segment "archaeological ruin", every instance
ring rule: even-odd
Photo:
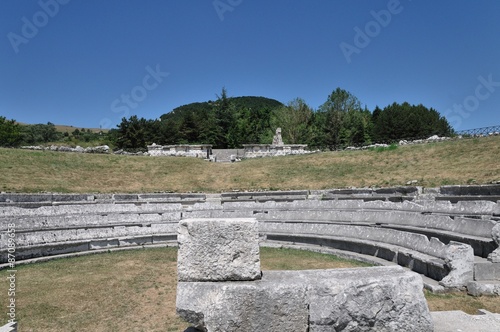
[[[290,155],[298,155],[312,153],[312,151],[307,150],[307,144],[284,144],[281,135],[281,128],[277,128],[276,133],[273,138],[272,144],[243,144],[243,149],[220,149],[216,150],[211,147],[213,146],[208,144],[198,145],[167,145],[165,146],[154,144],[146,146],[148,150],[147,154],[151,156],[195,157],[217,162],[233,162],[240,159],[281,156]]]
[[[216,194],[189,193],[107,194],[24,194],[0,193],[0,268],[7,268],[7,224],[16,223],[16,264],[44,261],[52,258],[156,245],[175,246],[180,242],[179,255],[186,261],[192,255],[182,256],[182,234],[178,226],[191,225],[195,219],[203,232],[213,232],[224,227],[211,227],[209,220],[252,220],[251,230],[257,227],[258,233],[242,232],[247,241],[258,238],[258,246],[289,247],[322,252],[367,262],[377,266],[370,273],[354,278],[361,283],[354,285],[344,281],[341,273],[332,271],[285,274],[260,272],[257,262],[258,248],[254,245],[227,256],[241,268],[228,273],[239,281],[229,280],[221,267],[219,281],[214,280],[215,272],[202,267],[199,278],[188,263],[184,272],[180,269],[179,279],[187,283],[203,283],[198,290],[230,302],[237,293],[255,289],[257,303],[277,300],[284,315],[295,306],[308,313],[310,330],[322,331],[324,312],[316,315],[309,299],[321,288],[310,287],[305,290],[297,284],[316,285],[318,277],[336,280],[335,285],[327,284],[318,287],[335,288],[337,293],[354,299],[347,290],[362,289],[363,282],[378,284],[379,276],[391,275],[377,288],[380,292],[393,283],[406,285],[405,292],[421,286],[433,292],[443,292],[457,289],[467,291],[471,296],[500,295],[500,185],[473,185],[469,186],[445,186],[437,188],[408,187],[246,192],[235,192]],[[302,294],[303,303],[279,302],[281,291]],[[329,323],[342,325],[335,315],[353,315],[353,313],[332,311]],[[222,291],[213,288],[214,282],[238,283]],[[190,284],[181,289],[188,302],[193,295]],[[200,308],[191,308],[195,318],[204,310],[200,301]],[[304,315],[297,317],[297,324],[304,324]],[[390,297],[399,296],[404,300],[404,295],[391,293]],[[259,306],[254,313],[268,310]],[[372,319],[367,324],[382,324]],[[239,316],[237,309],[230,313]],[[213,322],[219,321],[215,314]]]

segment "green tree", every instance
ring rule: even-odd
[[[266,138],[271,127],[270,123],[271,119],[272,109],[265,107],[255,105],[255,107],[245,107],[237,112],[236,126],[237,128],[237,139],[239,144],[246,144],[271,143],[266,141]]]
[[[81,133],[79,129],[75,129],[72,133],[73,136],[78,139],[80,137]]]
[[[36,144],[54,142],[60,140],[62,137],[62,133],[58,132],[54,124],[50,122],[46,124],[41,124],[29,125],[23,126],[23,141],[28,144]]]
[[[129,151],[147,151],[147,145],[149,145],[160,139],[160,125],[159,120],[147,120],[144,118],[138,118],[135,114],[128,119],[124,118],[123,117],[121,122],[118,126],[117,133],[112,135],[116,135],[116,144],[117,148]]]
[[[453,131],[447,120],[438,113],[435,109],[426,107],[421,104],[417,105],[411,105],[405,101],[403,104],[394,103],[384,108],[378,115],[375,121],[373,130],[375,138],[378,142],[392,142],[403,139],[409,140],[427,138],[433,135],[446,136],[451,136]]]
[[[346,112],[343,121],[340,131],[340,138],[342,145],[349,146],[357,146],[371,143],[371,130],[372,132],[371,113],[367,110],[362,111],[360,110],[355,110],[351,109]]]
[[[235,109],[234,105],[228,97],[226,89],[222,87],[221,95],[217,95],[217,99],[214,103],[213,110],[215,117],[215,131],[216,135],[215,140],[215,148],[233,148],[238,146],[237,137],[237,131],[235,127]]]
[[[314,125],[313,119],[314,115],[312,108],[308,106],[304,100],[300,98],[296,98],[286,105],[279,108],[274,111],[271,119],[272,131],[279,126],[282,130],[283,141],[288,144],[303,144],[312,141],[314,133],[313,127]]]
[[[21,144],[22,140],[21,130],[21,126],[14,120],[8,120],[4,117],[0,115],[0,146],[9,147],[15,147]]]
[[[369,126],[365,123],[365,117],[361,116],[362,110],[360,101],[353,95],[349,92],[340,88],[338,88],[328,96],[327,102],[320,106],[319,112],[323,114],[319,118],[323,121],[321,125],[324,136],[323,144],[332,150],[344,146],[350,143],[360,143],[360,137],[365,137],[367,133],[363,128]]]

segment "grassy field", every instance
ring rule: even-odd
[[[16,290],[17,313],[21,332],[34,331],[76,331],[107,331],[168,331],[172,332],[182,331],[189,326],[175,315],[176,269],[177,248],[157,248],[106,253],[97,255],[55,260],[43,263],[18,267]],[[261,270],[284,270],[338,268],[367,266],[361,263],[342,260],[334,256],[298,250],[261,248]],[[500,312],[500,297],[482,297],[474,298],[461,293],[442,295],[425,294],[431,310],[463,310],[474,314],[479,307],[495,312]],[[0,271],[1,289],[5,291],[7,271]],[[6,296],[1,296],[0,303],[1,308],[7,307]],[[1,315],[0,325],[6,322],[5,315]]]
[[[318,189],[373,186],[382,187],[398,185],[405,185],[408,181],[417,180],[420,186],[431,187],[450,184],[482,184],[500,180],[500,136],[476,139],[468,139],[412,146],[402,146],[395,149],[364,151],[326,152],[310,155],[255,159],[232,164],[211,163],[193,158],[120,156],[114,155],[98,155],[5,149],[0,149],[0,191],[37,192],[41,191],[60,192],[216,192],[236,190],[267,190]]]

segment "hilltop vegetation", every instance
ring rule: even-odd
[[[325,152],[309,155],[254,159],[231,164],[211,163],[195,158],[100,155],[7,149],[0,149],[0,191],[27,192],[163,192],[219,192],[235,190],[266,190],[319,189],[372,186],[381,187],[404,185],[409,181],[417,180],[419,186],[431,187],[452,184],[482,184],[500,180],[500,164],[497,159],[500,154],[500,136],[478,139],[466,139],[421,145],[401,146],[394,149],[357,151]]]
[[[111,143],[111,137],[107,135],[107,130],[78,128],[67,126],[55,125],[49,121],[47,124],[37,124],[31,125],[18,123],[14,120],[8,120],[4,117],[0,116],[0,146],[7,147],[15,147],[23,145],[51,144],[55,143],[71,145],[95,145]]]
[[[282,128],[283,141],[288,144],[308,144],[310,148],[336,150],[347,146],[370,144],[374,142],[392,142],[403,139],[427,138],[433,135],[451,136],[453,131],[445,118],[440,116],[436,110],[419,105],[393,103],[383,109],[377,108],[372,112],[361,106],[361,102],[350,93],[337,87],[318,110],[313,110],[303,99],[297,98],[284,105],[275,100],[259,97],[247,97],[229,98],[224,88],[215,101],[188,104],[175,109],[171,112],[162,116],[160,120],[139,119],[135,116],[122,120],[117,130],[117,147],[127,150],[145,149],[147,144],[153,142],[160,144],[210,144],[215,148],[237,148],[249,143],[270,144],[276,127]]]
[[[341,149],[347,146],[394,142],[403,139],[414,139],[427,138],[433,135],[452,136],[453,131],[446,119],[435,110],[421,105],[415,105],[394,103],[382,109],[377,107],[372,111],[362,107],[360,100],[346,90],[337,88],[328,97],[323,105],[314,111],[303,99],[296,98],[285,105],[276,100],[263,97],[229,97],[224,88],[215,101],[197,102],[178,107],[154,120],[132,116],[128,119],[124,118],[118,126],[108,132],[102,131],[59,128],[50,123],[22,126],[10,120],[0,117],[0,146],[10,146],[57,143],[64,143],[72,145],[83,144],[106,144],[114,148],[130,151],[146,151],[148,145],[154,143],[162,145],[179,144],[210,144],[215,148],[238,148],[245,144],[270,144],[276,128],[282,128],[283,141],[288,144],[308,144],[312,149],[333,150]]]

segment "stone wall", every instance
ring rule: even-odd
[[[182,222],[179,228],[180,245],[178,259],[178,282],[176,307],[178,314],[201,331],[268,331],[309,332],[332,331],[433,331],[433,323],[422,290],[422,280],[418,274],[406,271],[399,267],[381,267],[357,269],[290,271],[265,271],[259,274],[258,236],[257,219],[189,219]],[[204,262],[219,261],[222,256],[224,262],[215,270]],[[224,239],[224,245],[216,245],[210,240],[200,240],[200,236],[204,239]],[[201,276],[194,281],[191,276]]]
[[[313,152],[306,150],[307,145],[299,144],[293,144],[295,145],[287,144],[280,145],[258,144],[243,144],[244,150],[244,158],[272,157],[276,156],[293,155],[299,155],[311,153]]]
[[[209,159],[211,154],[212,145],[166,145],[164,146],[160,145],[153,144],[147,146],[148,150],[148,154],[151,156],[165,156],[188,157],[193,157],[205,159]]]
[[[482,186],[449,186],[438,188],[422,188],[416,187],[341,189],[313,191],[304,190],[277,192],[238,192],[206,195],[202,194],[155,193],[147,194],[26,194],[0,193],[0,253],[4,256],[7,232],[6,225],[16,223],[18,261],[31,258],[134,246],[176,244],[176,228],[179,221],[189,218],[256,218],[259,222],[259,229],[265,245],[294,246],[309,250],[324,251],[381,265],[400,265],[422,274],[426,287],[434,291],[449,287],[465,287],[473,294],[500,294],[499,230],[500,218],[500,205],[497,201],[500,185]],[[471,253],[474,261],[471,266]]]

